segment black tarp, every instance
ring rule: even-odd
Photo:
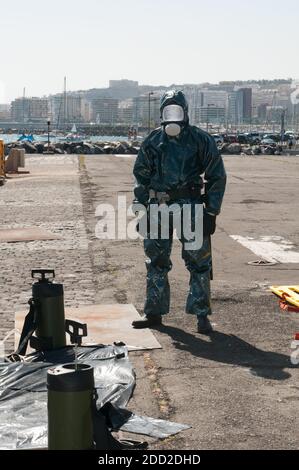
[[[28,355],[23,362],[10,363],[4,362],[0,363],[0,449],[47,448],[47,369],[55,365],[74,362],[75,358],[74,347],[68,347],[63,349]],[[128,356],[128,352],[126,346],[107,346],[83,347],[77,348],[78,362],[91,365],[94,369],[95,386],[97,393],[97,409],[103,408],[108,424],[114,430],[120,430],[162,438],[175,434],[190,427],[157,419],[137,416],[125,409],[133,392],[135,385],[135,376],[133,368]]]

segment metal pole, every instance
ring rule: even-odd
[[[48,150],[49,152],[50,142],[50,121],[49,119],[47,123],[48,127]]]
[[[67,84],[67,79],[68,78],[64,77],[64,130],[66,130],[67,116]]]
[[[207,104],[207,134],[209,131],[209,109],[215,105],[211,104]]]
[[[150,109],[150,101],[151,93],[149,93],[148,102],[148,133],[150,134],[151,129],[150,118],[151,120]]]
[[[207,134],[209,130],[209,106],[208,104],[207,111],[207,115],[206,128]]]
[[[23,119],[23,132],[24,134],[25,120],[25,101],[26,89],[24,86],[23,93],[23,117],[22,115]]]
[[[149,92],[148,105],[148,131],[149,135],[151,131],[151,95],[155,94],[153,92]]]
[[[281,116],[281,142],[282,144],[284,140],[285,128],[285,120],[286,110],[284,109]]]

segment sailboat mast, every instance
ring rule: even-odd
[[[65,75],[64,80],[64,129],[66,129],[67,123],[67,78]]]
[[[23,126],[24,128],[25,120],[25,101],[26,89],[24,86],[23,91],[23,108],[22,110],[23,114],[22,118],[23,116]]]

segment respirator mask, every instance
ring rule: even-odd
[[[166,106],[165,106],[162,112],[162,122],[164,129],[165,133],[170,137],[177,137],[181,133],[182,127],[184,123],[185,117],[184,109],[180,106],[175,104],[171,104]]]

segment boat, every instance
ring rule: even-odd
[[[85,135],[80,135],[77,131],[76,125],[74,124],[71,130],[71,133],[67,134],[65,140],[68,142],[80,142],[85,139]]]
[[[33,142],[35,140],[33,136],[33,134],[29,134],[27,135],[23,133],[18,139],[19,142]]]

